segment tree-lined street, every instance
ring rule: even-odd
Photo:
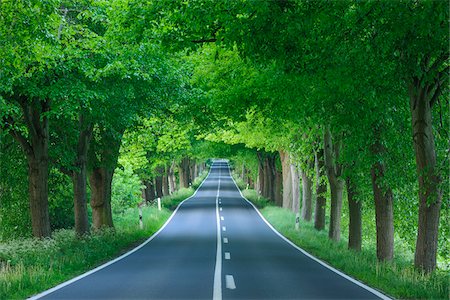
[[[254,207],[242,198],[229,172],[228,162],[216,161],[212,166],[210,173],[195,195],[181,205],[172,218],[161,231],[143,246],[117,261],[62,287],[38,296],[32,299],[212,299],[363,299],[376,299],[383,295],[365,286],[361,287],[308,257],[278,236],[260,217]],[[218,263],[216,253],[219,242],[221,250]],[[220,282],[218,286],[221,290],[216,292],[216,281]],[[221,229],[217,236],[217,225]]]

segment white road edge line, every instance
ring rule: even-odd
[[[221,180],[220,178],[221,174],[221,170],[219,167],[219,179],[217,192],[216,199],[216,215],[217,237],[217,242],[216,261],[214,274],[213,291],[213,300],[222,300],[222,249],[220,224],[219,211],[219,200],[220,186]]]
[[[151,241],[168,225],[175,215],[181,206],[187,201],[195,196],[201,187],[209,176],[211,172],[212,166],[207,175],[192,196],[188,197],[180,203],[169,218],[157,232],[156,232],[140,245],[126,253],[112,260],[89,271],[76,277],[62,283],[52,288],[31,297],[27,300],[34,300],[39,299],[71,284],[92,274],[113,264],[121,260],[137,251],[143,247]]]
[[[247,199],[242,193],[230,172],[229,165],[228,167],[229,173],[231,178],[239,192],[241,197],[249,203],[255,210],[261,218],[271,230],[287,243],[311,259],[317,262],[335,273],[339,275],[370,292],[384,300],[391,300],[391,298],[377,290],[368,286],[365,284],[334,268],[321,260],[315,257],[309,253],[305,250],[296,245],[280,233],[269,223],[252,202]]]
[[[234,282],[234,277],[231,275],[227,275],[225,276],[226,282],[226,288],[231,289],[236,289],[235,280]]]

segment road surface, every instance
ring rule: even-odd
[[[208,176],[194,196],[182,203],[172,217],[160,231],[137,249],[109,263],[32,298],[35,299],[228,299],[383,299],[383,295],[351,279],[345,277],[303,253],[285,240],[266,223],[252,205],[243,199],[230,174],[228,164],[224,161],[215,161]]]

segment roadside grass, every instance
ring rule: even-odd
[[[164,224],[171,214],[173,209],[182,201],[193,194],[195,189],[206,176],[206,171],[193,184],[191,188],[181,190],[168,197],[162,198],[163,208],[159,212],[156,204],[142,207],[144,229],[139,229],[139,208],[129,208],[121,214],[114,215],[115,229],[100,230],[82,238],[77,238],[73,230],[60,230],[53,233],[51,239],[19,239],[0,243],[0,299],[23,299],[48,289],[56,285],[86,272],[124,253],[138,245],[158,230]]]
[[[362,282],[392,297],[400,299],[449,299],[449,274],[444,270],[439,270],[430,275],[426,275],[414,269],[410,256],[404,256],[400,253],[396,253],[395,261],[388,263],[379,262],[376,257],[376,250],[372,244],[363,248],[360,253],[347,249],[347,241],[343,239],[337,243],[330,240],[326,231],[317,231],[311,222],[300,221],[300,229],[295,231],[295,214],[285,209],[271,205],[263,205],[269,201],[261,197],[253,190],[242,190],[244,196],[258,207],[261,213],[274,228],[295,244],[316,257],[337,269]]]

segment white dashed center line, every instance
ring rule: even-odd
[[[231,289],[236,289],[235,280],[234,282],[234,277],[231,275],[226,275],[225,280],[226,278],[226,288]]]
[[[231,258],[231,256],[229,252],[225,252],[225,258],[226,260],[230,260]]]

